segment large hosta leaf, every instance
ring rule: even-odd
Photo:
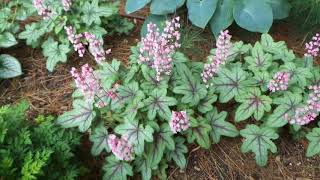
[[[22,73],[20,62],[15,58],[9,55],[5,54],[1,54],[0,57],[0,79],[11,78],[21,75]]]
[[[245,139],[241,147],[241,151],[244,153],[251,151],[255,154],[256,163],[260,166],[262,166],[266,165],[268,158],[268,150],[269,150],[273,153],[274,153],[278,150],[277,149],[276,145],[271,141],[276,139],[279,137],[275,130],[270,128],[265,127],[261,128],[255,125],[247,125],[246,128],[240,131],[240,135],[245,138]]]
[[[218,37],[219,33],[231,25],[234,19],[233,16],[234,0],[219,0],[217,4],[217,6],[213,16],[210,22],[211,31],[212,31],[215,37]]]
[[[251,80],[247,80],[247,74],[245,71],[244,72],[240,66],[236,66],[230,69],[226,68],[221,68],[221,69],[218,73],[218,77],[213,79],[213,85],[216,89],[216,91],[220,93],[219,97],[219,101],[222,103],[226,103],[227,102],[236,96],[245,92],[247,87],[251,86],[252,82]]]
[[[194,25],[199,27],[201,28],[205,28],[207,24],[213,15],[215,11],[217,4],[218,0],[187,0],[188,15],[189,19]]]
[[[302,100],[302,96],[300,94],[296,94],[289,92],[287,92],[283,97],[274,99],[273,102],[273,103],[278,105],[277,107],[268,118],[266,122],[266,125],[270,127],[281,127],[288,123],[288,122],[284,117],[285,114],[293,115],[295,113],[294,112],[299,105]]]
[[[95,128],[92,134],[90,134],[90,141],[93,142],[93,145],[91,149],[91,153],[95,156],[100,154],[103,150],[107,150],[105,151],[110,152],[110,148],[109,148],[107,140],[108,140],[108,132],[106,128],[102,125],[99,125],[99,126]]]
[[[257,88],[253,88],[241,95],[236,97],[235,100],[240,103],[241,103],[239,107],[237,109],[235,115],[235,121],[239,122],[247,119],[251,116],[253,115],[253,116],[256,120],[260,120],[263,116],[264,112],[268,112],[271,110],[271,106],[272,100],[271,98],[265,95],[261,95],[261,90]]]
[[[265,0],[266,3],[270,5],[271,5],[273,14],[273,18],[276,19],[282,19],[288,17],[290,12],[291,6],[288,0]]]
[[[75,127],[78,126],[80,131],[85,132],[90,126],[92,122],[96,115],[96,113],[93,109],[93,107],[92,103],[84,101],[84,100],[77,99],[73,101],[73,110],[66,112],[60,116],[58,117],[57,122],[59,124],[65,128]]]
[[[173,138],[173,134],[168,125],[169,124],[163,124],[160,129],[156,132],[154,134],[153,142],[151,143],[150,144],[147,149],[147,157],[149,164],[152,168],[157,166],[163,157],[165,149],[174,150],[175,146],[175,144]]]
[[[127,178],[127,176],[133,176],[133,171],[131,166],[127,163],[126,162],[117,160],[114,156],[110,156],[106,158],[106,161],[103,167],[104,174],[103,176],[103,180],[126,180]]]
[[[320,153],[320,128],[313,128],[311,133],[310,131],[306,136],[306,137],[309,141],[309,144],[307,150],[306,156],[309,157],[316,155]]]
[[[268,32],[273,22],[273,17],[272,10],[271,6],[263,1],[251,0],[237,0],[235,6],[233,13],[234,18],[237,24],[241,27],[250,31],[255,32],[259,32],[263,33]]]
[[[207,120],[203,119],[202,119],[198,121],[194,119],[191,119],[191,126],[189,130],[188,131],[188,142],[190,143],[194,142],[195,139],[201,147],[208,149],[209,148],[211,144],[210,142],[209,133],[212,129]]]
[[[179,137],[178,137],[174,139],[175,143],[175,147],[174,150],[170,151],[168,151],[168,154],[167,154],[170,160],[173,159],[178,166],[182,169],[184,169],[186,167],[187,163],[186,158],[184,154],[186,154],[188,152],[188,148],[184,145],[185,140],[183,138]]]
[[[263,49],[260,43],[258,42],[257,41],[251,51],[252,53],[252,55],[250,56],[246,56],[245,59],[246,61],[249,65],[248,69],[249,69],[254,72],[257,71],[265,71],[271,66],[272,62],[272,55],[267,53],[264,53]]]
[[[139,155],[143,153],[144,151],[144,147],[145,141],[147,142],[151,142],[153,141],[153,137],[152,135],[154,131],[151,126],[147,125],[145,127],[141,124],[138,123],[138,121],[127,121],[123,124],[121,124],[116,127],[114,131],[119,134],[120,134],[125,137],[126,137],[129,143],[134,145],[134,150],[137,155]]]
[[[150,5],[150,10],[152,14],[160,15],[164,15],[175,12],[176,10],[177,9],[182,6],[185,2],[185,0],[152,0],[151,7]]]
[[[126,1],[125,10],[127,14],[129,14],[134,12],[142,8],[148,4],[151,0],[128,0]]]
[[[218,112],[216,108],[213,109],[213,110],[206,114],[206,119],[209,123],[210,124],[212,129],[210,132],[210,136],[212,139],[214,143],[219,143],[220,141],[221,136],[234,137],[235,137],[239,135],[239,133],[237,129],[234,125],[230,123],[225,120],[227,116],[227,112],[223,111],[219,113]]]
[[[177,103],[176,99],[172,97],[167,97],[166,94],[167,94],[166,90],[156,90],[152,92],[149,98],[148,98],[144,101],[145,107],[147,107],[148,112],[148,116],[149,120],[154,120],[157,114],[164,119],[169,120],[171,116],[171,111],[169,107],[172,106],[176,105]]]
[[[8,32],[3,32],[5,33],[0,34],[0,48],[7,48],[17,44],[17,42],[15,38],[12,33]]]
[[[103,62],[100,67],[102,68],[93,72],[98,76],[96,77],[102,80],[103,87],[106,89],[110,88],[114,82],[115,83],[118,80],[119,76],[120,61],[113,59],[111,64],[107,62]]]

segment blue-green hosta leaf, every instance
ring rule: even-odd
[[[240,135],[245,138],[245,139],[241,147],[241,151],[244,153],[251,151],[255,154],[256,163],[260,166],[265,166],[267,162],[268,158],[268,150],[269,150],[273,153],[277,152],[277,148],[273,141],[279,137],[275,130],[270,128],[266,127],[261,128],[255,125],[247,125],[246,128],[240,131]]]
[[[78,127],[81,132],[85,132],[90,126],[92,122],[96,115],[96,113],[93,109],[93,104],[89,102],[84,101],[84,100],[77,99],[73,101],[73,110],[66,112],[60,116],[58,117],[57,122],[59,124],[63,127],[66,128],[74,127],[78,126]]]
[[[25,39],[27,44],[28,45],[32,45],[32,47],[36,47],[41,36],[45,34],[45,32],[44,30],[40,28],[40,24],[38,23],[31,23],[33,24],[28,24],[25,26],[25,30],[18,35],[19,39]]]
[[[238,122],[248,119],[249,117],[253,115],[253,117],[257,120],[261,120],[264,114],[264,112],[268,112],[271,110],[271,106],[272,100],[271,98],[265,95],[261,95],[261,92],[259,88],[251,88],[250,90],[245,93],[238,96],[234,99],[238,102],[242,104],[237,108],[235,115],[235,121]]]
[[[146,160],[148,159],[137,157],[134,162],[135,167],[137,168],[136,170],[141,173],[142,180],[150,180],[152,176],[152,170],[150,165],[148,161]]]
[[[92,145],[91,151],[92,155],[96,156],[100,154],[103,150],[107,150],[105,151],[110,152],[110,148],[109,148],[107,140],[108,140],[108,132],[106,128],[102,125],[99,125],[99,126],[95,128],[92,134],[90,134],[90,141],[93,142],[93,147]]]
[[[21,66],[19,61],[15,58],[9,55],[5,54],[1,54],[0,57],[0,79],[12,78],[18,76],[22,74]]]
[[[17,44],[17,42],[15,38],[12,33],[8,32],[3,32],[5,33],[0,34],[0,48],[7,48],[13,46]]]
[[[198,106],[198,110],[202,113],[205,113],[212,110],[213,108],[212,104],[217,101],[217,95],[214,94],[214,90],[213,89],[209,89],[209,90],[207,94],[204,99],[201,100]]]
[[[177,100],[175,98],[171,97],[167,97],[166,94],[167,94],[166,90],[156,90],[152,92],[149,98],[147,98],[144,102],[146,108],[147,106],[148,114],[148,119],[150,120],[154,120],[157,114],[164,119],[169,120],[171,116],[171,111],[169,107],[177,104]]]
[[[271,66],[272,62],[272,55],[267,53],[264,53],[263,49],[260,43],[258,42],[256,42],[254,46],[251,50],[251,56],[249,56],[245,57],[246,62],[249,64],[248,69],[249,69],[254,72],[257,71],[265,71]]]
[[[146,19],[144,22],[143,27],[142,25],[141,31],[140,33],[141,37],[145,37],[145,36],[147,33],[147,25],[152,22],[153,23],[157,25],[157,26],[160,30],[161,33],[165,25],[165,21],[167,20],[166,16],[162,15],[158,15],[150,14]]]
[[[163,89],[167,89],[168,87],[168,81],[166,77],[162,77],[164,78],[160,81],[157,81],[156,76],[156,72],[152,69],[146,66],[147,65],[143,65],[141,66],[142,74],[145,80],[142,82],[141,87],[145,92],[149,93],[156,89],[160,90]]]
[[[101,24],[101,17],[108,17],[116,13],[117,9],[114,7],[110,5],[100,5],[99,7],[99,0],[94,0],[90,3],[89,1],[86,1],[84,5],[82,7],[81,11],[83,15],[81,17],[82,20],[86,25],[90,26],[92,23]]]
[[[307,157],[311,157],[320,153],[320,128],[313,128],[312,131],[307,134],[306,137],[308,139],[309,143],[306,154]]]
[[[280,51],[284,51],[282,50],[286,49],[286,45],[284,41],[274,42],[273,38],[268,34],[262,34],[261,37],[261,41],[260,41],[262,46],[264,50],[265,51],[271,53],[278,53]]]
[[[151,14],[160,15],[164,15],[175,12],[176,10],[177,9],[183,5],[184,5],[185,1],[186,0],[152,0],[152,2],[150,8]]]
[[[182,169],[186,168],[187,162],[185,155],[188,151],[187,147],[184,144],[185,140],[183,138],[179,137],[178,137],[174,139],[175,143],[175,147],[174,150],[170,151],[168,151],[167,155],[170,160],[172,160],[173,159],[178,166]]]
[[[154,133],[153,138],[154,139],[153,142],[148,145],[147,152],[147,157],[149,164],[152,168],[157,167],[163,157],[165,149],[174,150],[175,148],[175,144],[173,138],[173,134],[168,124],[163,124],[160,129],[156,132]]]
[[[302,101],[302,97],[300,94],[296,94],[289,92],[287,92],[283,97],[274,99],[273,102],[273,103],[278,105],[277,107],[268,118],[266,122],[266,125],[269,127],[281,127],[288,123],[288,121],[284,119],[284,115],[287,114],[292,115],[301,102]]]
[[[307,80],[308,78],[312,78],[312,73],[311,73],[309,68],[299,67],[297,67],[293,62],[289,62],[280,67],[280,68],[284,69],[290,72],[291,77],[290,80],[290,84],[292,83],[299,85],[301,87],[303,87],[307,85]]]
[[[95,73],[97,76],[97,78],[101,79],[104,89],[109,89],[113,84],[114,83],[118,80],[119,76],[120,61],[113,59],[111,64],[107,62],[103,62],[101,66],[100,65],[101,69],[94,71],[94,75]]]
[[[188,131],[188,142],[190,143],[194,142],[195,139],[199,145],[204,148],[207,149],[209,148],[211,144],[210,141],[209,134],[212,129],[210,125],[206,119],[202,119],[198,121],[194,119],[191,119],[190,124],[191,122],[191,126]]]
[[[188,15],[189,19],[194,25],[204,29],[213,15],[215,11],[217,4],[218,0],[187,0]]]
[[[106,161],[103,167],[104,174],[103,176],[103,180],[127,180],[127,176],[133,176],[133,172],[132,168],[130,164],[126,162],[117,160],[114,156],[110,156],[106,158]]]
[[[234,8],[233,15],[236,22],[239,26],[250,31],[255,32],[259,32],[264,33],[268,32],[273,22],[273,18],[272,9],[270,5],[262,1],[252,0],[237,0]]]
[[[129,14],[134,12],[142,8],[148,4],[151,0],[128,0],[126,1],[125,10],[127,14]]]
[[[220,69],[218,73],[218,77],[213,79],[213,88],[214,86],[216,88],[216,92],[220,93],[219,97],[219,101],[222,103],[226,103],[227,102],[236,96],[245,92],[247,87],[251,86],[252,85],[252,81],[247,79],[247,74],[245,71],[244,72],[240,66],[236,66],[232,68],[231,69],[231,70],[225,67]]]
[[[219,0],[217,4],[217,6],[212,18],[210,21],[210,24],[211,30],[216,38],[219,36],[220,31],[221,31],[229,27],[232,23],[234,19],[233,16],[234,0]]]
[[[268,90],[268,84],[269,82],[272,78],[270,74],[271,73],[269,73],[265,71],[261,71],[263,72],[255,72],[254,75],[254,80],[255,80],[257,85],[261,87],[259,88],[264,92]]]
[[[210,137],[211,137],[213,142],[215,143],[219,143],[221,138],[221,136],[234,137],[238,136],[239,134],[239,132],[235,126],[229,122],[228,122],[225,120],[227,116],[227,112],[223,111],[219,113],[218,112],[216,108],[213,109],[213,110],[206,114],[206,118],[209,123],[210,124],[212,129],[210,132]]]
[[[60,45],[50,37],[42,44],[43,54],[47,59],[46,66],[49,71],[52,72],[54,68],[57,64],[59,62],[63,62],[64,64],[67,60],[67,53],[71,51],[70,50],[69,45],[61,44]]]
[[[144,147],[145,141],[147,142],[151,142],[153,141],[153,137],[152,135],[154,131],[151,126],[147,125],[145,127],[141,124],[138,123],[138,121],[127,121],[123,124],[121,124],[116,127],[114,131],[119,134],[127,138],[128,142],[133,145],[134,145],[134,148],[135,154],[140,155],[144,152]]]
[[[273,18],[276,19],[283,19],[288,17],[290,12],[291,6],[288,0],[265,0],[266,3],[270,5],[271,5],[273,14]]]

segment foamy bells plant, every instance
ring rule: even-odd
[[[29,23],[25,26],[24,31],[19,34],[19,38],[26,40],[26,43],[34,48],[37,47],[41,47],[43,54],[47,60],[47,69],[52,72],[58,63],[65,63],[69,55],[75,50],[81,58],[86,53],[90,54],[99,63],[104,60],[109,48],[103,47],[103,36],[107,34],[106,25],[112,17],[116,15],[118,10],[118,4],[115,2],[99,0],[31,0],[24,3],[24,6],[35,15],[39,15],[40,16],[38,21]]]
[[[166,179],[166,171],[169,163],[174,163],[181,168],[186,168],[187,163],[188,143],[195,143],[204,148],[210,148],[212,143],[218,143],[222,136],[235,137],[240,134],[244,139],[241,148],[242,152],[253,152],[258,165],[266,165],[269,151],[275,153],[277,149],[274,141],[279,137],[278,132],[285,125],[290,127],[295,134],[308,130],[295,123],[289,124],[296,117],[297,109],[307,106],[318,116],[318,87],[320,80],[319,69],[313,66],[311,57],[298,58],[286,46],[284,42],[274,42],[270,35],[263,34],[260,41],[252,45],[241,42],[232,43],[228,38],[221,38],[226,42],[218,42],[229,46],[218,46],[209,53],[207,65],[218,60],[219,56],[214,52],[222,52],[220,48],[228,49],[227,58],[217,68],[210,77],[204,83],[202,74],[207,71],[203,62],[192,61],[176,49],[170,56],[171,73],[160,73],[161,77],[159,81],[157,70],[153,65],[154,59],[145,63],[141,63],[143,43],[131,48],[132,53],[127,66],[116,60],[98,64],[98,69],[93,70],[87,65],[77,71],[73,70],[77,88],[73,95],[73,109],[60,116],[57,122],[64,127],[78,127],[81,132],[88,132],[93,143],[92,150],[93,155],[105,154],[106,160],[103,170],[105,174],[103,179],[125,179],[135,173],[139,173],[143,179],[149,179],[153,176],[157,176],[161,179]],[[270,86],[270,82],[278,77],[277,72],[287,72],[289,75],[287,89],[281,88],[275,92]],[[306,137],[311,141],[308,151],[308,155],[313,155],[319,153],[319,128],[315,128]],[[249,123],[245,128],[239,131],[234,124],[245,120]],[[225,31],[220,35],[230,37],[229,32]],[[84,85],[93,84],[93,88],[89,88]],[[219,106],[227,102],[228,106]],[[158,38],[164,38],[159,34]]]

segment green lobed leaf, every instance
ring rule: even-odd
[[[117,90],[118,94],[118,98],[115,101],[111,102],[115,104],[118,103],[129,104],[133,102],[133,101],[137,99],[138,100],[142,100],[144,97],[144,93],[140,90],[139,89],[139,84],[136,82],[132,82],[126,85],[121,85]]]
[[[249,64],[248,69],[249,69],[254,72],[259,71],[265,71],[271,66],[272,62],[272,55],[267,53],[264,53],[263,48],[259,42],[256,42],[254,46],[251,50],[251,56],[247,56],[245,57],[245,61]]]
[[[95,23],[99,25],[101,24],[101,17],[108,17],[116,13],[116,8],[110,5],[99,5],[99,0],[93,0],[91,3],[88,1],[85,2],[81,9],[82,14],[81,19],[85,24],[89,26]]]
[[[18,76],[22,74],[21,66],[19,61],[15,58],[9,55],[5,54],[1,54],[0,57],[0,79],[12,78]]]
[[[103,176],[103,180],[127,180],[127,176],[133,176],[133,171],[131,165],[126,162],[121,161],[117,160],[114,156],[110,156],[106,158],[106,161],[103,167],[104,174]]]
[[[214,109],[213,105],[212,104],[217,101],[217,95],[214,94],[214,90],[213,89],[209,89],[208,93],[207,94],[204,99],[201,100],[198,106],[198,110],[202,113],[205,113]]]
[[[190,120],[191,126],[188,131],[188,138],[187,138],[189,143],[194,142],[194,140],[196,140],[198,144],[202,147],[206,149],[209,149],[211,144],[210,141],[209,134],[212,129],[207,120],[205,119],[198,120],[192,119]]]
[[[94,73],[97,77],[97,78],[101,79],[103,87],[106,89],[108,89],[118,80],[119,76],[120,61],[113,59],[111,64],[107,62],[103,62],[100,66],[101,69],[94,71]]]
[[[217,6],[212,18],[211,17],[210,24],[211,30],[216,38],[218,37],[220,32],[225,29],[229,27],[233,22],[234,20],[233,16],[234,0],[219,0],[217,4]]]
[[[141,124],[138,123],[138,121],[125,121],[125,123],[119,125],[113,130],[117,133],[127,138],[127,140],[130,144],[134,145],[134,148],[135,154],[140,155],[144,152],[144,147],[145,141],[147,142],[151,142],[153,141],[153,137],[152,135],[154,131],[151,126],[147,125],[145,127]]]
[[[255,154],[256,163],[260,166],[265,166],[267,162],[268,158],[268,150],[269,150],[273,153],[274,153],[278,150],[277,149],[276,145],[271,141],[276,139],[280,136],[274,131],[276,130],[267,127],[263,127],[261,128],[255,125],[247,125],[246,128],[240,131],[240,135],[245,138],[245,139],[241,147],[241,151],[244,153],[251,151]]]
[[[175,143],[175,149],[171,151],[167,151],[169,152],[167,154],[170,160],[173,159],[178,166],[182,169],[186,168],[187,162],[186,158],[184,154],[186,154],[188,152],[188,148],[184,145],[185,140],[183,138],[179,137],[178,137],[174,139]]]
[[[152,170],[148,161],[144,158],[138,158],[140,157],[136,158],[134,162],[135,166],[136,167],[138,172],[141,172],[142,180],[150,180],[152,176]]]
[[[291,75],[290,82],[290,83],[294,83],[300,85],[298,86],[303,87],[307,85],[307,79],[312,77],[312,73],[311,73],[309,68],[299,67],[298,67],[292,62],[287,62],[287,63],[280,67],[281,68],[286,70],[289,71],[290,75]]]
[[[92,103],[79,99],[77,99],[73,101],[73,110],[66,112],[60,116],[58,117],[57,122],[59,124],[63,127],[66,128],[74,127],[78,126],[80,132],[84,132],[90,128],[92,122],[96,115],[96,113],[93,109],[93,107]]]
[[[33,24],[28,24],[25,26],[25,30],[18,35],[19,39],[26,39],[26,40],[27,45],[33,45],[31,46],[36,47],[41,36],[45,34],[45,30],[44,32],[40,27],[40,24],[36,23],[31,23]]]
[[[168,82],[167,78],[164,77],[161,81],[157,81],[156,76],[156,72],[152,69],[145,65],[142,65],[141,67],[143,78],[144,76],[144,80],[141,84],[141,88],[146,92],[149,93],[156,89],[160,90],[163,89],[167,89],[168,87]]]
[[[204,29],[213,15],[216,9],[217,4],[218,0],[187,0],[188,16],[189,20],[193,23],[192,24],[201,28]]]
[[[160,15],[164,15],[175,12],[176,10],[177,9],[183,5],[184,5],[185,1],[186,0],[152,0],[151,4],[150,9],[151,14]]]
[[[0,35],[0,48],[7,48],[13,46],[17,44],[17,42],[13,34],[9,32],[5,32],[1,34]]]
[[[125,10],[127,14],[129,14],[139,10],[148,4],[151,0],[128,0],[126,1]]]
[[[271,73],[265,72],[267,71],[264,71],[260,72],[256,72],[254,73],[254,77],[253,77],[256,82],[257,85],[261,87],[259,88],[264,92],[268,90],[268,84],[269,82],[272,78],[270,74]]]
[[[264,33],[268,32],[273,22],[273,15],[271,6],[263,1],[251,0],[237,0],[233,11],[233,15],[236,22],[239,26],[250,31],[255,32],[259,32]]]
[[[145,100],[144,101],[145,107],[147,107],[148,115],[147,115],[149,120],[154,120],[157,114],[164,119],[169,120],[171,116],[171,111],[169,107],[177,104],[177,100],[175,98],[171,97],[167,97],[166,94],[167,94],[166,90],[155,90],[151,93],[150,97]]]
[[[247,92],[236,97],[235,100],[240,103],[241,103],[239,107],[237,109],[235,115],[235,121],[238,122],[248,119],[249,117],[253,115],[253,117],[257,120],[261,120],[265,112],[269,112],[271,110],[271,106],[272,100],[271,98],[265,95],[261,95],[261,92],[259,88],[251,88],[251,89],[247,91]]]
[[[226,121],[227,113],[228,112],[223,111],[219,113],[218,112],[216,108],[213,108],[213,110],[207,113],[205,117],[211,126],[212,130],[210,132],[210,136],[213,142],[215,143],[219,143],[221,138],[221,136],[234,137],[238,136],[239,134],[239,132],[236,127],[232,124]]]
[[[260,41],[262,46],[264,50],[265,51],[271,53],[278,53],[280,51],[284,51],[282,50],[286,49],[286,45],[284,41],[274,42],[273,38],[268,34],[262,34],[261,37],[261,41]]]
[[[309,143],[306,154],[307,157],[311,157],[320,153],[320,128],[313,128],[312,131],[307,134],[306,137],[308,139]]]
[[[103,150],[107,150],[105,151],[110,152],[110,148],[109,148],[107,140],[108,140],[108,132],[106,128],[101,124],[99,126],[95,128],[92,134],[91,133],[89,138],[92,143],[93,141],[93,147],[92,145],[91,151],[92,155],[96,156],[100,154]]]

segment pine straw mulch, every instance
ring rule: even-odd
[[[216,179],[320,179],[319,168],[320,162],[318,157],[312,158],[306,158],[305,155],[307,144],[305,140],[295,141],[288,136],[288,131],[284,131],[276,142],[278,146],[278,154],[270,155],[267,167],[259,167],[256,165],[252,154],[243,154],[240,152],[241,138],[223,138],[219,144],[213,145],[211,149],[207,150],[191,145],[188,157],[188,167],[183,171],[178,169],[172,164],[169,168],[169,179],[195,179],[199,180]],[[32,49],[23,45],[19,46],[8,50],[2,50],[0,53],[8,53],[18,58],[22,64],[24,73],[22,76],[13,79],[0,81],[0,105],[11,103],[16,103],[23,99],[28,100],[31,106],[28,114],[30,118],[40,114],[53,114],[58,115],[71,108],[72,79],[68,71],[74,66],[79,67],[86,63],[93,65],[95,64],[90,55],[80,59],[75,54],[71,56],[66,64],[59,64],[53,73],[49,73],[46,69],[45,65],[45,61],[39,49]],[[106,39],[106,46],[112,49],[112,57],[120,60],[126,63],[130,53],[130,46],[134,45],[138,42],[139,36],[139,27],[141,27],[141,21],[137,21],[139,25],[135,29],[129,36],[116,36]],[[273,26],[272,33],[276,40],[285,40],[289,43],[289,47],[293,49],[299,54],[303,53],[299,39],[290,34],[290,28],[286,25],[281,24]],[[88,155],[84,161],[92,166],[91,176],[84,179],[99,179],[101,174],[101,165],[102,157],[95,159]],[[233,27],[231,30],[235,40],[240,39],[246,41],[253,42],[259,38],[258,34],[248,33],[238,28]],[[213,45],[210,33],[206,32],[203,34],[208,41],[197,43],[196,44],[203,53],[199,59],[203,59]],[[89,154],[91,144],[86,140],[83,144],[84,148],[80,154]]]

